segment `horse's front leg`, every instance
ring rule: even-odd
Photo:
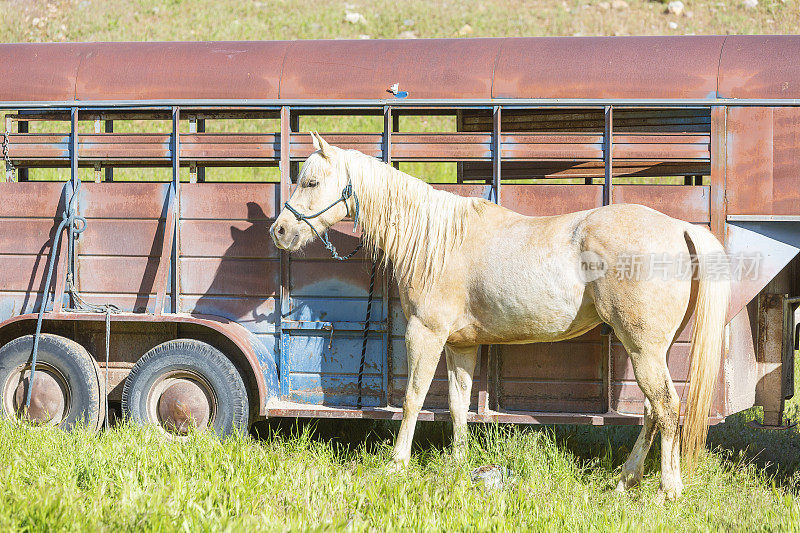
[[[446,333],[435,331],[425,325],[416,317],[412,316],[409,320],[406,333],[406,345],[408,365],[408,380],[403,410],[403,418],[393,453],[393,459],[396,464],[406,466],[410,459],[411,448],[416,421],[429,388],[446,339]]]
[[[453,449],[455,458],[462,459],[466,448],[468,431],[467,426],[467,417],[471,396],[474,369],[476,365],[478,346],[460,347],[453,347],[445,344],[445,350],[448,372],[449,396],[449,408],[454,429]]]

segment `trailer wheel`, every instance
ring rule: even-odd
[[[223,437],[235,431],[247,432],[250,420],[248,393],[244,380],[230,359],[217,349],[203,342],[190,339],[181,339],[166,342],[150,350],[136,363],[124,385],[122,397],[122,407],[123,415],[135,421],[146,424],[157,424],[166,434],[185,437],[192,426],[202,430],[208,428]]]
[[[94,431],[99,429],[103,419],[103,406],[102,389],[96,365],[84,347],[72,340],[52,334],[41,334],[38,351],[30,408],[27,413],[26,418],[40,424],[54,426],[68,430],[81,423]],[[28,335],[12,340],[0,349],[0,413],[6,417],[22,417],[26,398],[30,374],[30,363],[34,339],[33,335]]]

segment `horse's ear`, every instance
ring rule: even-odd
[[[322,156],[327,159],[331,157],[333,151],[331,147],[315,130],[311,132],[313,146],[316,150],[320,151]]]

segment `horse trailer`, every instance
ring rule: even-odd
[[[307,130],[326,123],[328,143],[358,150],[419,175],[430,170],[434,187],[461,195],[482,197],[526,215],[556,215],[616,203],[644,204],[679,219],[706,226],[724,243],[735,268],[722,363],[711,416],[713,422],[757,404],[764,407],[764,425],[781,426],[784,400],[792,396],[797,332],[794,317],[800,294],[800,36],[694,37],[544,38],[258,42],[1,44],[0,108],[6,113],[2,148],[6,172],[0,191],[0,410],[10,417],[23,412],[39,422],[68,427],[79,421],[99,428],[109,405],[122,405],[126,414],[182,435],[192,423],[224,432],[270,417],[401,419],[407,372],[404,341],[405,321],[392,275],[378,270],[370,288],[371,260],[361,250],[348,262],[335,261],[319,241],[291,257],[274,246],[267,230],[287,199],[301,162],[314,150]],[[599,327],[574,340],[550,343],[486,346],[479,353],[469,417],[472,422],[640,424],[644,405],[623,347],[607,328]],[[420,420],[447,420],[447,376],[441,361]],[[687,389],[689,326],[669,351],[669,368],[680,395]],[[333,245],[344,253],[357,247],[361,238],[351,225],[339,224],[328,234]],[[231,173],[226,166],[256,169]]]

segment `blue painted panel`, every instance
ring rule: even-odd
[[[360,334],[347,336],[334,334],[333,340],[327,332],[323,335],[309,334],[298,334],[284,335],[283,346],[284,368],[290,372],[300,372],[324,374],[357,373],[359,369],[362,346],[362,338]],[[365,373],[381,374],[386,351],[383,336],[372,334],[368,340],[365,362]]]
[[[356,299],[346,298],[292,297],[291,302],[291,312],[285,318],[298,321],[332,321],[363,322],[366,316],[367,298],[361,298]],[[384,316],[383,301],[377,297],[373,300],[372,309],[372,321],[382,321]]]
[[[278,310],[280,305],[278,298],[261,298],[206,296],[181,296],[181,309],[185,312],[202,314],[223,317],[237,322],[253,333],[270,333],[276,331],[276,325],[279,320]]]
[[[288,378],[291,391],[287,398],[291,401],[317,405],[356,407],[358,393],[357,376],[349,374],[328,374],[324,375],[314,374],[293,373]],[[362,385],[362,406],[374,407],[383,405],[383,395],[382,376],[371,374],[363,376]]]

